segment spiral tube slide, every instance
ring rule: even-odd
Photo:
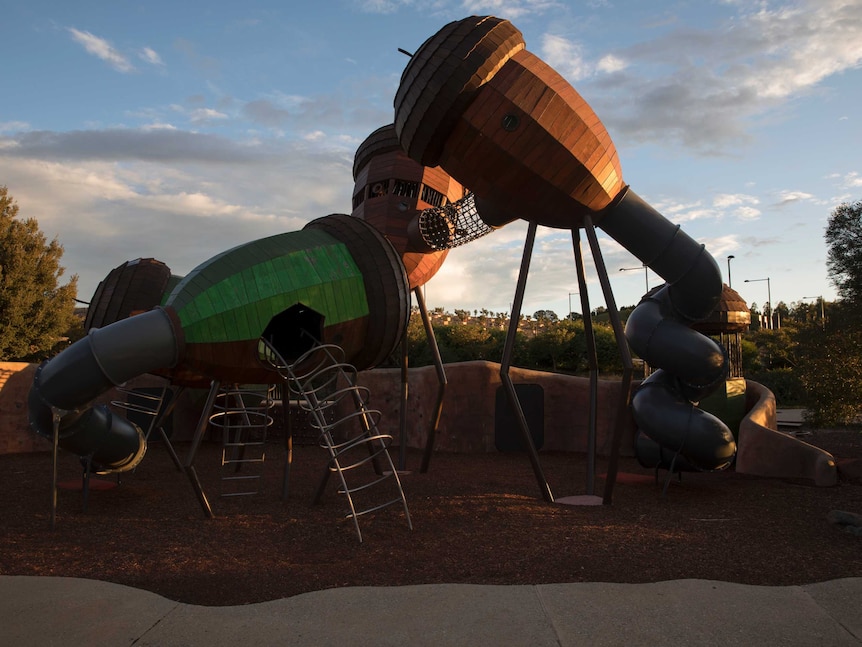
[[[727,468],[735,457],[736,446],[731,432],[722,421],[692,404],[724,383],[727,369],[725,353],[717,343],[689,327],[691,323],[707,316],[719,301],[722,289],[721,275],[715,260],[697,243],[627,188],[604,213],[598,226],[668,282],[656,292],[646,295],[627,320],[625,334],[632,349],[651,366],[659,369],[643,382],[631,399],[633,415],[643,436],[638,438],[635,451],[641,463],[647,466],[671,467],[676,470],[715,470]]]
[[[179,342],[170,315],[164,309],[158,308],[142,314],[118,321],[104,328],[91,329],[87,336],[38,368],[28,399],[30,427],[37,433],[47,438],[53,438],[53,418],[55,409],[60,415],[58,441],[60,448],[78,455],[90,457],[96,471],[126,471],[138,464],[143,457],[146,447],[142,432],[137,426],[120,416],[113,415],[105,405],[87,408],[87,404],[103,392],[130,379],[157,369],[174,365],[179,357]]]

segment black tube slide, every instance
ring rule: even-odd
[[[30,427],[37,433],[49,439],[53,438],[54,412],[59,416],[59,447],[83,457],[90,457],[95,471],[123,471],[131,469],[141,460],[145,451],[144,437],[138,427],[120,416],[115,415],[104,405],[86,406],[95,398],[115,385],[120,385],[130,379],[157,369],[174,366],[179,356],[178,339],[170,317],[162,308],[157,309],[119,321],[103,328],[91,330],[87,336],[38,368],[28,399]]]
[[[632,411],[638,430],[647,438],[639,437],[635,449],[639,462],[646,467],[662,466],[669,469],[672,463],[675,471],[694,471],[723,469],[731,465],[735,452],[735,443],[731,432],[723,422],[713,415],[698,408],[681,393],[675,377],[665,370],[659,369],[647,378],[636,390],[632,398]],[[684,457],[683,461],[673,457],[678,453]]]
[[[632,350],[656,371],[643,382],[632,397],[632,411],[640,433],[635,448],[639,460],[644,466],[671,468],[678,470],[723,470],[732,463],[736,448],[732,433],[720,419],[697,408],[694,404],[724,383],[727,371],[726,353],[715,341],[691,329],[690,324],[709,315],[718,303],[723,288],[720,271],[713,257],[698,243],[665,218],[627,187],[620,196],[602,215],[598,225],[668,283],[664,286],[645,296],[627,320],[625,333]]]

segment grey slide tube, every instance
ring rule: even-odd
[[[670,297],[675,317],[690,322],[705,318],[711,313],[721,296],[722,288],[721,274],[717,264],[705,248],[668,220],[627,187],[620,199],[607,209],[598,223],[599,227],[665,280],[670,286]]]
[[[711,255],[698,243],[627,188],[619,199],[603,213],[599,226],[666,281],[665,285],[645,296],[628,318],[625,333],[632,350],[656,371],[639,386],[632,398],[632,411],[640,434],[634,447],[639,460],[645,466],[683,469],[714,470],[726,468],[732,463],[736,448],[732,433],[720,419],[694,406],[697,402],[723,384],[728,373],[725,351],[713,340],[690,328],[692,323],[708,316],[719,302],[723,288],[720,270]]]
[[[697,470],[716,470],[728,467],[735,456],[735,443],[731,432],[721,420],[709,413],[698,408],[674,387],[675,376],[663,370],[658,370],[648,377],[635,392],[632,399],[632,410],[638,429],[653,442],[653,446],[642,437],[636,446],[637,456],[641,463],[648,467],[654,467],[653,460],[658,460],[661,467],[668,467],[676,452],[685,457],[686,463],[676,464],[677,468],[684,470],[690,466]],[[654,456],[651,460],[646,460],[646,456]]]
[[[38,434],[48,438],[53,437],[53,415],[55,409],[59,411],[59,446],[80,456],[90,456],[97,470],[123,471],[137,465],[145,450],[144,441],[139,429],[121,416],[113,415],[105,406],[87,407],[90,402],[113,386],[156,369],[174,366],[179,356],[177,337],[169,315],[160,308],[119,321],[100,329],[91,329],[87,336],[38,368],[28,399],[30,427]]]

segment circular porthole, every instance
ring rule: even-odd
[[[508,132],[512,132],[518,128],[520,122],[520,118],[516,114],[507,113],[502,119],[502,128]]]

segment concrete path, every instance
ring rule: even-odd
[[[643,645],[762,645],[803,646],[862,645],[862,578],[851,578],[802,586],[764,587],[703,580],[684,580],[645,584],[578,583],[529,586],[430,585],[384,588],[357,587],[325,590],[274,601],[241,606],[207,607],[177,603],[152,593],[105,582],[71,578],[0,576],[0,644],[17,646],[84,645],[91,647],[151,646],[322,645],[498,646]]]

